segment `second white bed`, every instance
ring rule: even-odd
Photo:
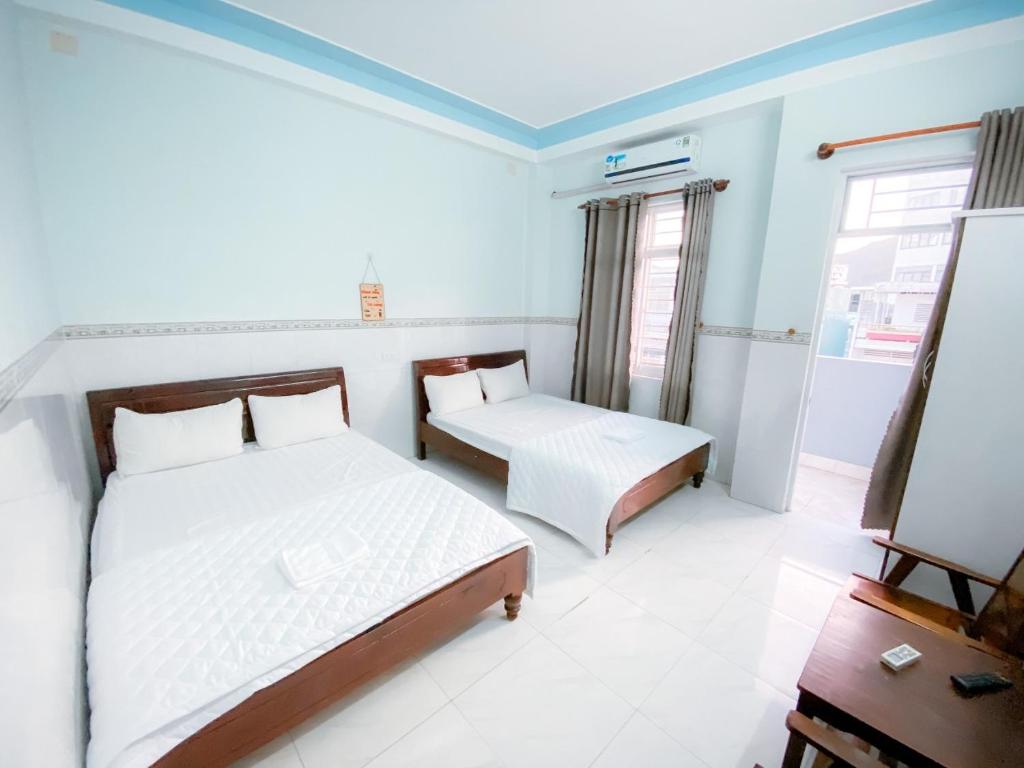
[[[507,507],[543,520],[567,532],[598,556],[605,554],[607,523],[616,503],[630,488],[674,461],[706,444],[711,447],[707,470],[713,472],[716,458],[714,437],[694,428],[629,414],[615,412],[541,394],[533,395],[438,416],[428,412],[427,422],[470,445],[509,462]]]

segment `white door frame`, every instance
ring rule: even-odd
[[[840,235],[841,219],[850,177],[914,170],[942,166],[973,163],[974,153],[938,156],[910,162],[898,161],[840,168],[833,202],[826,256],[820,276],[814,323],[812,328],[809,351],[800,400],[794,449],[790,458],[783,511],[788,511],[792,500],[799,457],[802,447],[815,369],[828,282],[836,241]]]

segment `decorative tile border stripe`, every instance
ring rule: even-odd
[[[65,339],[126,338],[177,335],[324,330],[419,328],[436,327],[515,325],[576,325],[576,319],[563,317],[521,317],[430,318],[387,319],[382,321],[371,322],[354,319],[287,320],[277,321],[262,320],[252,321],[196,322],[67,325],[61,330]]]
[[[811,333],[801,332],[779,331],[756,329],[744,327],[718,326],[704,325],[698,329],[697,333],[703,335],[751,339],[755,341],[763,341],[777,343],[787,343],[809,345],[811,338]]]
[[[57,332],[65,339],[124,338],[139,338],[156,336],[322,330],[380,329],[517,325],[549,325],[575,327],[578,318],[551,316],[510,316],[505,317],[419,318],[389,319],[375,322],[352,319],[334,319],[229,321],[66,325]],[[811,333],[766,330],[729,326],[703,325],[697,334],[724,337],[741,338],[780,343],[810,344]]]
[[[4,409],[19,391],[42,366],[55,349],[56,345],[50,342],[62,340],[61,329],[58,328],[23,355],[0,372],[0,412]]]
[[[787,343],[794,344],[809,345],[811,340],[811,333],[807,332],[796,332],[784,331],[762,330],[755,329],[752,334],[753,340],[777,343]]]
[[[701,335],[741,338],[751,338],[754,329],[743,327],[704,325],[698,328],[697,333]]]

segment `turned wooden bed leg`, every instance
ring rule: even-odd
[[[692,480],[694,487],[699,489],[703,483],[704,477],[704,472],[702,471],[693,475]]]
[[[510,622],[516,619],[520,611],[522,600],[522,594],[508,594],[504,599],[504,605],[507,617]]]
[[[419,460],[426,460],[426,444],[422,441],[418,442],[417,456]]]

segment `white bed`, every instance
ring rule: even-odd
[[[608,544],[608,522],[616,504],[630,489],[668,465],[704,445],[710,445],[707,471],[715,471],[715,439],[701,430],[629,414],[620,413],[541,394],[531,394],[525,397],[442,415],[426,414],[427,423],[467,444],[508,462],[507,508],[537,517],[572,535],[596,555],[603,555]]]
[[[427,415],[427,422],[477,448],[507,461],[515,448],[530,440],[604,416],[609,411],[556,397],[533,393],[528,396],[439,416],[432,412]]]
[[[259,690],[279,680],[389,616],[477,568],[525,546],[530,549],[530,586],[533,578],[533,547],[527,536],[476,499],[351,430],[338,437],[267,451],[248,445],[242,455],[200,465],[129,477],[110,476],[93,533],[93,576],[87,612],[89,693],[92,713],[88,766],[147,766],[194,733]],[[299,591],[291,587],[277,565],[282,547],[301,547],[343,529],[355,533],[369,545],[370,554],[346,571]]]

